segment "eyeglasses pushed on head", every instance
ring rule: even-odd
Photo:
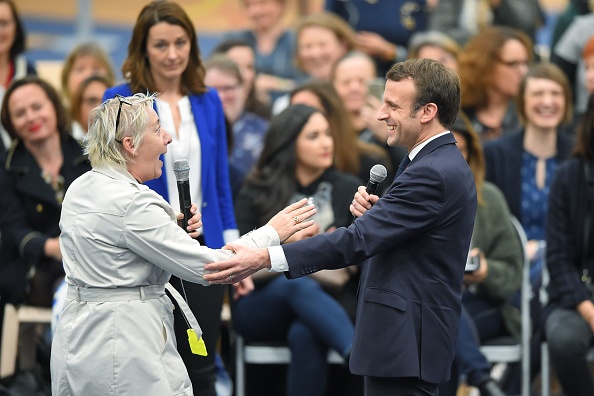
[[[119,125],[121,113],[123,103],[124,104],[131,106],[133,106],[131,102],[126,101],[124,96],[118,94],[117,93],[115,97],[119,102],[119,104],[116,118],[114,135],[117,135],[117,132]],[[115,141],[121,144],[122,144],[122,140],[117,140],[119,139],[115,138]]]

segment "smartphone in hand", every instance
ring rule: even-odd
[[[478,255],[469,256],[465,267],[465,273],[471,273],[480,268],[480,255],[476,254]]]

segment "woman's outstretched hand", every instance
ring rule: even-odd
[[[279,235],[281,243],[286,241],[290,236],[299,231],[309,227],[314,224],[314,220],[307,220],[317,212],[317,210],[314,205],[308,205],[306,197],[299,201],[286,207],[274,216],[267,224],[273,227]]]

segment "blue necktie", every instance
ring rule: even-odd
[[[408,153],[403,159],[400,164],[397,171],[396,176],[397,177],[405,170],[410,163],[411,161],[409,158]]]

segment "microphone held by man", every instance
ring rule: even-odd
[[[359,187],[359,193],[364,192],[365,201],[358,203],[356,199],[353,199],[350,209],[353,214],[353,221],[359,217],[375,203],[379,198],[377,194],[380,184],[384,181],[387,176],[387,170],[382,164],[376,164],[371,168],[369,181],[365,187]]]

